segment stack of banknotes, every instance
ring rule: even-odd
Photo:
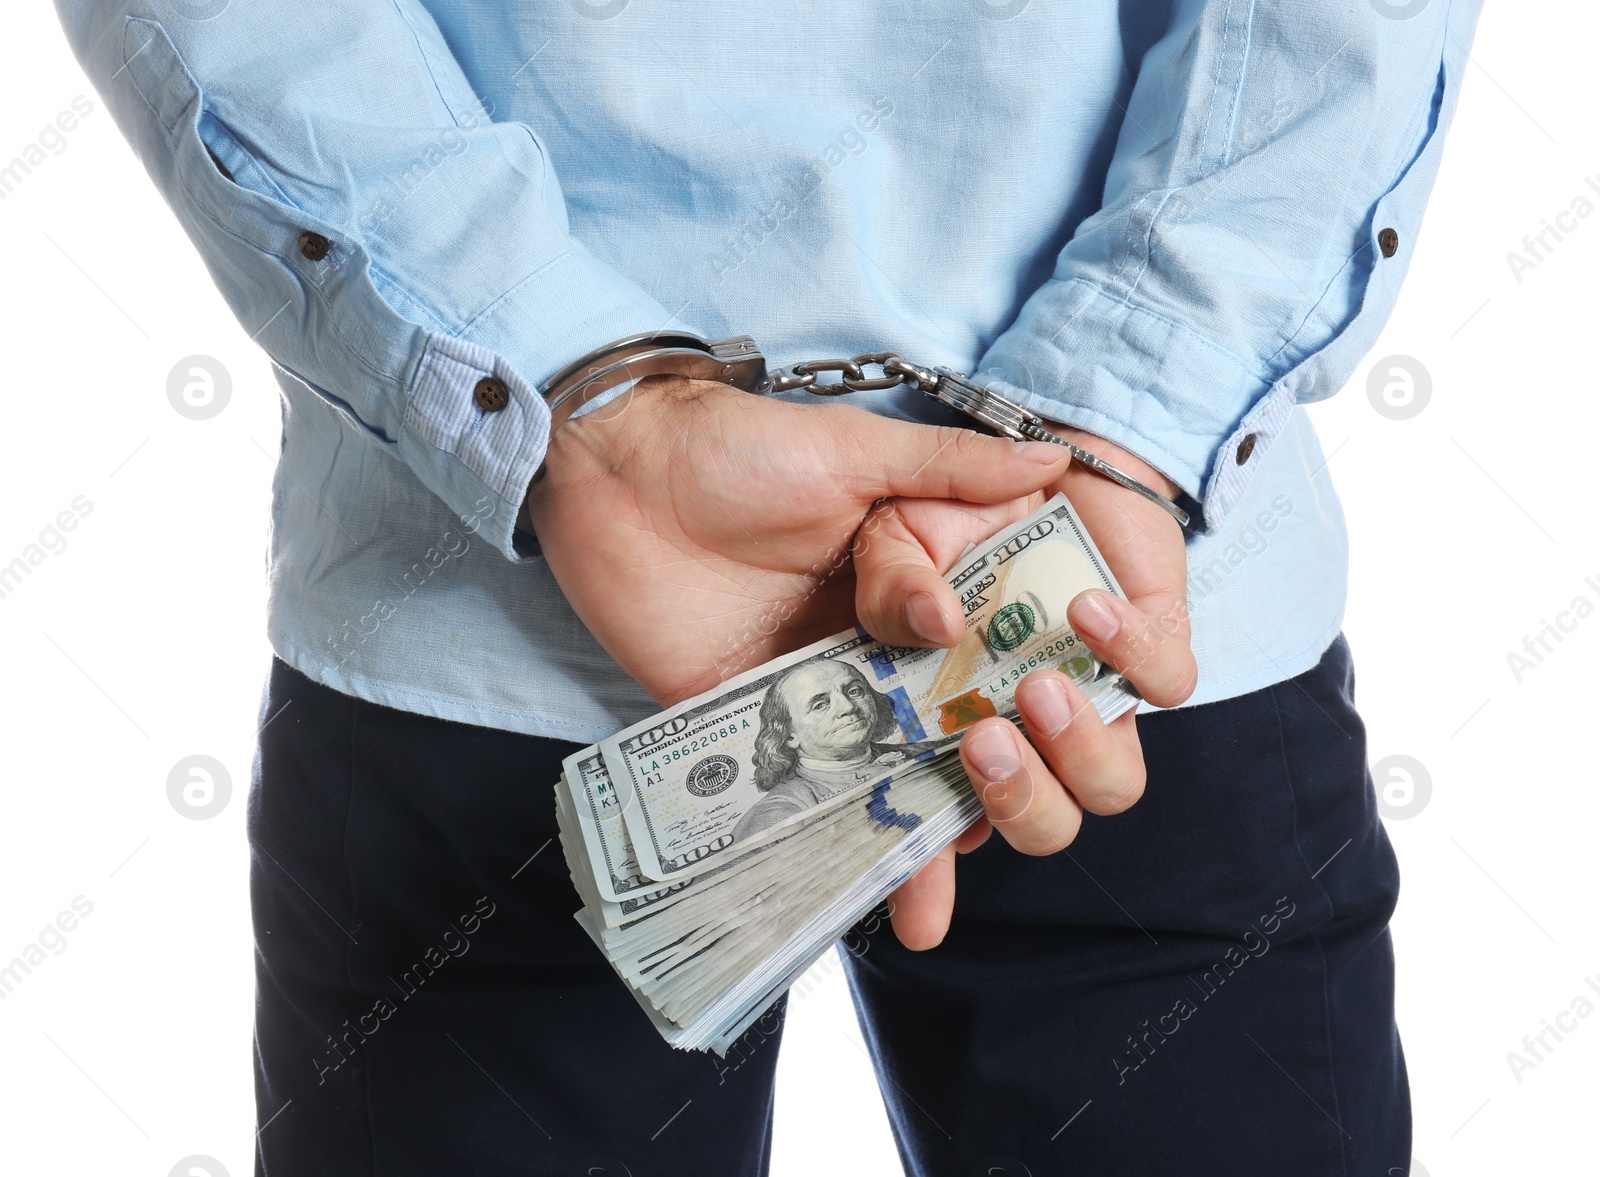
[[[1016,684],[1034,668],[1055,667],[1081,685],[1106,723],[1139,703],[1132,685],[1096,659],[1066,624],[1067,604],[1084,588],[1121,592],[1065,496],[1058,496],[962,555],[946,576],[964,606],[966,634],[953,649],[891,647],[854,628],[748,671],[568,758],[557,793],[560,837],[583,908],[575,915],[671,1045],[722,1053],[831,946],[983,812],[956,752],[963,729],[985,716],[1013,716]]]

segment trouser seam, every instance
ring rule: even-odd
[[[362,701],[351,696],[348,735],[349,744],[347,766],[346,805],[340,842],[341,858],[345,876],[352,929],[352,935],[344,947],[346,986],[349,993],[354,994],[360,992],[355,980],[354,946],[353,930],[360,926],[357,909],[355,880],[350,861],[350,831],[357,777],[357,722]],[[361,1087],[362,1113],[366,1121],[369,1152],[366,1171],[376,1177],[376,1130],[372,1114],[371,1072],[372,1058],[364,1057],[361,1068]]]
[[[1347,1134],[1342,1125],[1342,1111],[1334,1060],[1329,967],[1321,932],[1314,929],[1310,937],[1317,948],[1322,980],[1325,1056],[1329,1086],[1334,1102],[1332,1117],[1339,1132],[1340,1172],[1349,1177],[1348,1158],[1346,1147]],[[1300,835],[1299,804],[1294,782],[1294,774],[1289,764],[1282,706],[1278,691],[1283,684],[1275,684],[1269,688],[1277,729],[1280,759],[1283,767],[1293,818],[1292,838],[1296,854],[1327,906],[1331,920],[1335,909],[1332,897],[1317,879],[1305,857]]]

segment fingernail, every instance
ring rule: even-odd
[[[1103,644],[1115,637],[1121,626],[1120,618],[1101,594],[1092,594],[1085,597],[1074,614],[1073,623],[1079,634],[1091,641]]]
[[[1056,676],[1042,676],[1036,679],[1030,679],[1020,690],[1022,708],[1031,727],[1042,732],[1048,738],[1055,738],[1073,719],[1074,712],[1064,682]]]
[[[904,613],[906,623],[917,636],[930,643],[941,645],[946,641],[946,628],[941,607],[933,594],[926,591],[919,591],[912,594],[905,604]]]
[[[969,738],[968,757],[986,779],[992,782],[1004,781],[1013,775],[1020,766],[1019,751],[1011,733],[1014,729],[1008,724],[991,724],[974,730]]]
[[[1042,465],[1056,465],[1068,451],[1063,447],[1050,442],[1030,441],[1015,442],[1016,452],[1026,460]]]

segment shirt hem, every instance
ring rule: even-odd
[[[626,724],[620,721],[612,725],[584,724],[540,713],[496,707],[453,696],[439,695],[364,675],[353,675],[320,659],[292,638],[269,631],[269,642],[278,657],[311,679],[331,689],[382,706],[453,722],[586,745],[600,742]],[[1317,638],[1299,651],[1280,659],[1268,657],[1273,674],[1264,674],[1259,666],[1210,685],[1174,708],[1157,708],[1144,701],[1136,710],[1141,715],[1201,706],[1231,699],[1286,682],[1316,666],[1342,630],[1342,610]]]
[[[1196,693],[1183,703],[1169,708],[1159,708],[1142,701],[1135,712],[1141,715],[1188,708],[1224,701],[1286,682],[1316,667],[1343,629],[1342,610],[1318,638],[1295,654],[1279,659],[1268,657],[1276,674],[1264,681],[1257,681],[1258,675],[1247,672],[1233,676]]]
[[[473,702],[456,696],[438,695],[364,675],[351,674],[322,660],[290,637],[269,630],[268,639],[276,655],[293,668],[329,689],[389,708],[453,722],[586,745],[599,742],[624,725],[588,725],[545,715]]]

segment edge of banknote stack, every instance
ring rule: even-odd
[[[1066,624],[1066,604],[1086,587],[1123,594],[1066,498],[1060,495],[965,553],[945,576],[962,601],[967,633],[953,649],[893,648],[854,628],[758,667],[568,757],[556,794],[561,844],[583,907],[575,916],[670,1045],[723,1053],[832,945],[983,814],[956,750],[965,727],[988,715],[1015,716],[1015,685],[1029,671],[1047,666],[1069,674],[1088,695],[1102,721],[1110,722],[1141,701],[1131,683],[1097,661]]]

